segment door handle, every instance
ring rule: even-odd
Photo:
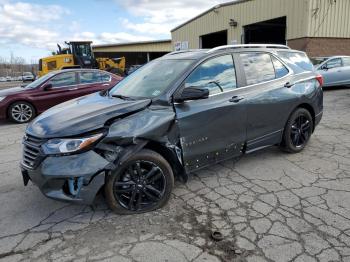
[[[240,101],[244,99],[244,97],[234,96],[229,100],[229,102],[238,103]]]
[[[109,86],[111,84],[104,84],[101,86]]]
[[[72,88],[68,90],[70,91],[77,90],[79,88],[75,87],[77,88]]]
[[[289,88],[291,88],[294,84],[290,82],[287,82],[284,86],[284,87]]]

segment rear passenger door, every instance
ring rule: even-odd
[[[246,83],[244,88],[245,92],[244,96],[247,104],[247,151],[249,151],[273,144],[279,143],[282,135],[286,117],[289,113],[293,104],[291,97],[288,93],[290,89],[284,86],[290,81],[289,69],[278,59],[272,54],[264,52],[247,52],[239,54],[242,69]]]
[[[93,93],[102,90],[102,84],[101,75],[99,71],[80,71],[79,74],[79,92],[80,96],[81,96]]]
[[[342,58],[343,62],[342,75],[343,84],[346,85],[350,85],[350,57],[344,57]]]

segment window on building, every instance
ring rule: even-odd
[[[213,58],[203,63],[196,68],[187,79],[185,83],[185,87],[201,87],[209,89],[210,95],[219,93],[234,89],[237,87],[235,68],[232,56],[230,55],[226,55],[214,58]]]
[[[261,53],[243,53],[245,54],[240,54],[241,60],[243,64],[245,74],[247,83],[247,85],[251,85],[260,83],[275,79],[275,70],[273,66],[271,58],[269,54]]]

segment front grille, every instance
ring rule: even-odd
[[[23,140],[23,155],[22,164],[27,167],[33,169],[37,167],[41,162],[43,158],[43,156],[41,153],[41,145],[47,141],[30,135],[26,135]]]

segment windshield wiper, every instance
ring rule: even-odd
[[[114,94],[113,96],[112,94],[112,97],[121,98],[119,99],[128,100],[136,100],[130,97],[118,94]]]

